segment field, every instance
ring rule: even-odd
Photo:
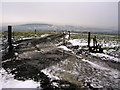
[[[2,84],[1,88],[36,88],[42,90],[94,90],[92,89],[99,90],[97,89],[106,90],[111,89],[115,90],[119,90],[120,88],[120,48],[119,44],[120,44],[118,35],[113,34],[99,34],[91,33],[91,39],[90,46],[93,46],[93,39],[95,35],[97,38],[97,42],[101,47],[103,49],[103,53],[96,53],[90,52],[88,46],[87,48],[88,42],[88,34],[86,33],[71,33],[70,38],[68,33],[58,32],[14,32],[13,34],[12,41],[13,49],[9,52],[8,47],[9,49],[7,42],[7,32],[3,32],[5,33],[1,33],[2,37],[0,44],[1,51],[0,52],[2,55],[2,66],[0,72],[1,73],[0,80]],[[24,86],[25,84],[29,85],[25,87]]]

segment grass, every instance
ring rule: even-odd
[[[31,37],[35,35],[35,32],[14,32],[13,35],[16,36],[22,36],[27,37]],[[46,34],[51,34],[53,32],[36,32],[36,35],[41,36],[39,35]]]
[[[110,41],[119,41],[120,37],[118,35],[112,34],[99,34],[91,33],[91,38],[92,40],[95,35],[97,39],[97,40],[101,40]],[[35,32],[16,32],[12,33],[13,35],[16,39],[26,37],[31,37],[35,36]],[[71,39],[88,39],[88,34],[86,33],[71,33]],[[55,32],[36,32],[36,35],[39,36],[43,35],[44,34],[55,34]],[[3,36],[3,38],[7,38],[7,32],[1,32],[0,34],[4,35]]]
[[[91,33],[91,39],[94,38],[95,35],[97,39],[100,40],[105,40],[110,41],[108,40],[112,41],[117,40],[117,42],[120,38],[120,37],[117,36],[119,35],[116,35],[112,34],[114,35],[110,34],[97,34]],[[71,39],[81,39],[82,38],[87,39],[88,38],[88,34],[86,33],[77,33],[75,34],[71,34]]]
[[[12,34],[14,38],[19,39],[17,38],[26,37],[31,37],[36,36],[34,35],[40,36],[44,34],[54,34],[56,32],[36,32],[36,35],[35,32],[13,32]],[[6,32],[2,32],[3,38],[7,38],[8,33]]]

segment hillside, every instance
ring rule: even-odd
[[[118,30],[115,28],[109,28],[105,29],[107,28],[102,28],[88,27],[79,26],[65,25],[57,25],[42,23],[31,23],[29,24],[14,25],[13,27],[13,30],[16,32],[33,32],[35,29],[40,32],[41,31],[45,31],[43,32],[47,31],[46,32],[50,31],[54,32],[54,31],[58,32],[62,31],[66,31],[79,32],[86,32],[90,31],[91,32],[98,33],[113,34],[118,34]],[[1,29],[0,27],[0,32],[2,28],[2,32],[3,31],[7,31],[7,26],[2,26],[2,27]]]

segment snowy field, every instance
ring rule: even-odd
[[[120,42],[114,41],[109,41],[101,40],[97,43],[99,44],[103,47],[101,48],[110,48],[119,47]],[[70,43],[74,46],[78,45],[81,46],[87,46],[88,44],[88,39],[72,39],[74,40],[69,40]],[[92,39],[90,45],[93,46],[93,41]]]
[[[119,43],[115,41],[111,41],[104,43],[104,41],[101,42],[102,48],[109,48],[111,49],[106,50],[105,49],[103,53],[91,53],[87,55],[89,56],[88,60],[81,55],[79,55],[76,57],[80,58],[72,61],[69,59],[64,60],[66,61],[62,61],[56,65],[50,67],[43,70],[41,71],[48,75],[49,75],[52,79],[55,74],[55,78],[57,75],[57,79],[66,79],[66,81],[69,76],[70,78],[70,79],[74,81],[75,78],[75,81],[77,76],[77,81],[83,81],[87,83],[87,82],[91,82],[91,86],[95,88],[106,88],[105,90],[108,88],[106,87],[119,88],[120,80],[120,71],[114,68],[107,66],[108,65],[104,63],[104,60],[110,62],[108,61],[112,61],[116,63],[120,63],[120,58],[118,57],[120,52],[120,49],[117,50],[113,49],[110,48],[115,48],[119,47]],[[69,42],[73,45],[71,46],[79,46],[80,49],[85,46],[87,46],[87,39],[74,39],[67,42]],[[71,49],[67,47],[62,45],[62,46],[57,47],[60,48],[64,50],[72,53],[75,54],[75,52]],[[96,61],[91,60],[89,60],[93,57],[94,57],[98,58],[98,62],[96,58]],[[90,45],[92,46],[93,41],[91,41]],[[102,60],[101,63],[100,62],[99,64],[100,60]],[[111,52],[111,56],[110,54]],[[78,59],[82,59],[80,60]],[[115,53],[116,52],[118,53]]]
[[[98,41],[98,45],[99,44],[104,48],[103,53],[91,53],[87,51],[88,40],[84,38],[82,39],[76,39],[66,40],[69,45],[67,46],[61,44],[62,42],[57,43],[55,48],[62,50],[71,55],[70,57],[63,60],[62,60],[56,64],[40,70],[42,72],[48,77],[52,80],[65,80],[77,84],[81,82],[84,82],[80,85],[86,86],[90,81],[90,85],[95,88],[105,88],[109,87],[113,88],[120,88],[119,83],[120,85],[120,70],[119,70],[112,66],[119,65],[120,63],[120,50],[119,45],[120,43],[116,41],[108,41],[102,40]],[[14,75],[13,75],[5,70],[4,68],[0,68],[0,89],[5,88],[37,88],[42,89],[41,86],[41,82],[36,82],[33,80],[27,80],[23,81],[14,79]],[[69,48],[69,46],[79,46],[78,50],[83,50],[81,54],[76,54],[77,49]],[[3,51],[4,53],[4,50],[2,50],[2,42],[0,39],[0,55]],[[45,35],[41,35],[41,37],[45,37],[49,35],[50,34],[43,34]],[[10,59],[1,62],[4,63],[9,61],[12,59]],[[22,40],[27,39],[33,39],[31,38],[22,38]],[[90,44],[92,47],[93,43],[93,42],[92,39]],[[28,54],[32,52],[33,53],[35,52],[33,51],[32,51],[28,53],[26,52],[22,52]],[[57,86],[57,83],[53,83],[54,85],[52,86]],[[39,44],[35,46],[38,47],[42,45],[43,44],[39,45]],[[15,53],[18,54],[15,56],[20,56],[19,53]],[[36,50],[36,52],[42,52],[38,50],[38,51]],[[109,64],[112,63],[111,67]],[[68,38],[68,37],[69,36],[65,37]],[[116,89],[118,90],[120,89]],[[47,53],[47,50],[46,51]]]

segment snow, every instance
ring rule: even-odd
[[[32,37],[27,37],[23,38],[18,39],[20,40],[23,40],[32,39]]]
[[[83,59],[81,60],[88,63],[95,68],[103,70],[109,70],[109,69],[101,66],[92,62],[88,60]]]
[[[115,57],[119,57],[120,49],[116,50],[114,49],[110,49],[108,50],[104,50],[104,53]]]
[[[68,39],[69,37],[69,35],[66,35],[65,38]]]
[[[89,53],[94,56],[99,57],[106,60],[112,60],[118,62],[120,62],[120,59],[119,58],[115,58],[115,57],[102,53]]]
[[[18,54],[16,51],[15,55],[17,56]]]
[[[14,47],[18,46],[20,44],[13,44]]]
[[[7,59],[7,60],[1,62],[1,63],[5,63],[6,62],[11,61],[11,59]]]
[[[41,35],[41,37],[45,37],[50,35],[48,34],[45,34]]]
[[[54,45],[58,46],[60,45],[64,42],[59,42],[60,43]]]
[[[87,40],[83,39],[72,39],[74,40],[69,40],[70,43],[74,46],[78,45],[81,46],[87,46]]]
[[[65,46],[60,46],[57,48],[61,48],[67,51],[73,51],[69,49]]]
[[[57,77],[57,74],[55,75],[56,72],[66,72],[73,75],[79,75],[79,73],[73,70],[71,72],[70,70],[67,70],[63,66],[66,66],[69,62],[67,59],[63,61],[60,61],[60,63],[58,63],[57,65],[54,65],[47,68],[46,69],[42,70],[43,73],[45,74],[48,75],[49,78],[51,78],[52,80],[56,80],[56,79],[59,80],[61,77]],[[61,63],[61,65],[60,64]],[[62,65],[64,65],[62,66]]]
[[[82,59],[82,61],[89,63],[91,66],[97,69],[106,71],[106,73],[107,73],[113,77],[114,78],[119,78],[120,72],[117,70],[116,70],[109,68],[104,67],[92,62],[88,60]]]
[[[48,76],[50,78],[52,79],[50,80],[58,80],[60,79],[56,76],[55,76],[51,73],[50,72],[51,70],[46,68],[46,69],[41,70],[41,72],[42,72]]]
[[[120,44],[116,41],[108,41],[103,40],[101,41],[100,42],[101,46],[102,44],[102,48],[108,47],[111,48],[118,47],[119,45]]]
[[[27,80],[23,82],[24,81],[13,80],[11,80],[9,81],[4,84],[3,83],[3,88],[37,88],[39,85],[39,83],[37,83],[31,80]]]
[[[101,41],[102,40],[98,41],[98,44],[102,45],[102,48],[106,48],[107,47],[111,48],[118,47],[120,43],[117,43],[117,41],[107,41],[103,40]],[[74,46],[78,45],[81,46],[87,46],[88,44],[88,40],[86,39],[72,39],[67,42],[69,42]],[[93,40],[91,38],[90,46],[93,46]]]
[[[5,88],[36,88],[40,86],[40,83],[38,82],[34,82],[33,80],[19,81],[13,78],[15,77],[11,74],[8,74],[2,67],[0,70],[0,89]]]
[[[52,85],[58,87],[58,83],[54,82],[53,81]]]
[[[96,84],[92,84],[90,85],[94,88],[99,88],[100,89],[101,88],[102,90],[103,86],[99,85],[95,83]]]

